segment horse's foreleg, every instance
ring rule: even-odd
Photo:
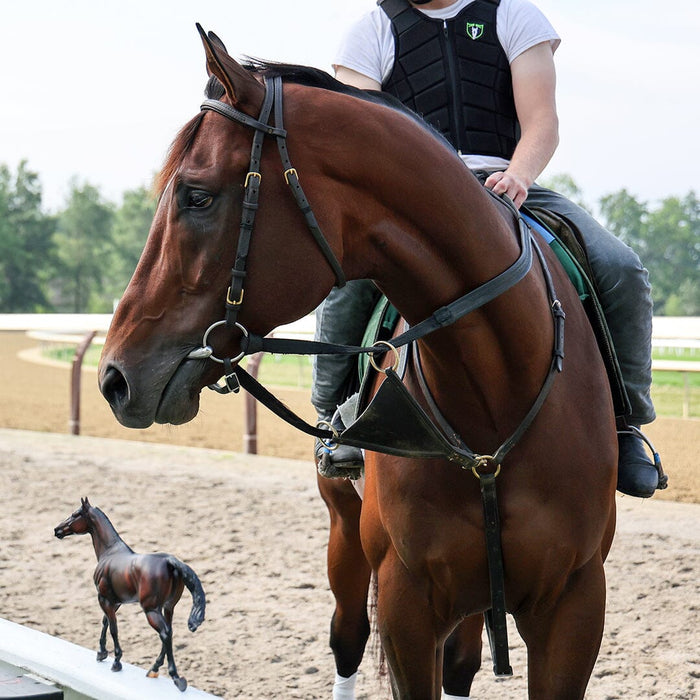
[[[455,698],[468,698],[474,677],[481,667],[483,615],[473,615],[463,620],[451,634],[446,641],[444,647],[443,670],[443,687],[445,694]]]
[[[359,534],[359,521],[362,503],[353,487],[348,481],[319,477],[319,489],[329,510],[330,520],[330,529],[327,558],[329,583],[336,603],[331,623],[330,645],[335,659],[337,677],[333,693],[334,700],[351,700],[354,696],[354,676],[359,667],[370,631],[367,609],[367,600],[371,571],[362,549]]]
[[[430,605],[429,584],[412,576],[394,553],[390,552],[381,564],[378,573],[378,587],[377,614],[379,631],[391,674],[392,690],[395,700],[418,698],[425,700],[439,700],[441,693],[441,684],[443,653],[441,634],[436,627],[438,622]]]
[[[160,610],[152,609],[145,612],[148,622],[158,633],[162,643],[160,652],[152,667],[147,674],[150,677],[157,677],[159,669],[162,665],[165,657],[167,656],[168,662],[168,671],[170,676],[175,684],[183,692],[187,686],[187,682],[185,678],[178,675],[173,655],[172,646],[172,627],[166,620]]]
[[[103,627],[100,639],[100,648],[97,656],[98,662],[107,657],[106,648],[106,629],[108,624],[114,645],[114,661],[111,670],[116,672],[121,671],[122,667],[120,660],[122,656],[122,650],[119,644],[118,637],[118,630],[116,618],[116,614],[121,604],[113,604],[102,596],[98,596],[99,603],[104,612]]]
[[[591,561],[571,575],[562,593],[552,608],[545,611],[535,609],[515,616],[517,626],[528,648],[528,675],[529,697],[541,700],[578,700],[584,698],[585,691],[597,657],[603,633],[606,591],[602,557],[597,554]]]

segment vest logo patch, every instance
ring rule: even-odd
[[[484,24],[480,23],[472,23],[468,22],[466,26],[467,34],[472,40],[477,40],[481,38],[483,34],[484,30]]]

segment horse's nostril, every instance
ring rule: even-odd
[[[105,372],[101,382],[100,389],[104,397],[112,407],[123,405],[128,399],[129,390],[127,382],[123,374],[115,366],[110,366]]]

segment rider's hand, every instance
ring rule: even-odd
[[[514,203],[517,209],[526,201],[529,185],[524,179],[516,174],[507,170],[492,173],[486,180],[484,184],[496,194],[500,195],[505,193]]]

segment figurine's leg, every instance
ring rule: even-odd
[[[106,615],[103,614],[102,629],[99,641],[99,646],[97,654],[97,661],[102,661],[107,658],[108,654],[106,647],[106,637],[108,625],[108,619]]]
[[[178,676],[172,649],[172,627],[167,622],[160,610],[150,610],[145,612],[150,625],[158,632],[162,642],[161,652],[156,660],[152,671],[158,669],[163,662],[163,654],[167,655],[168,663],[168,671],[176,686],[179,690],[184,691],[187,686],[187,682],[185,678]]]
[[[158,677],[160,667],[163,665],[166,653],[166,644],[163,632],[168,626],[165,620],[162,618],[157,610],[148,611],[144,610],[144,612],[150,625],[157,631],[161,640],[161,650],[151,668],[146,675],[149,677]]]
[[[116,672],[122,670],[122,665],[120,661],[122,654],[122,650],[119,644],[116,614],[121,604],[113,604],[101,596],[97,597],[102,608],[109,626],[110,631],[114,644],[114,661],[111,670]],[[105,635],[104,622],[103,624],[103,638]],[[103,645],[105,640],[101,638],[101,642]],[[98,661],[102,649],[98,654]]]

